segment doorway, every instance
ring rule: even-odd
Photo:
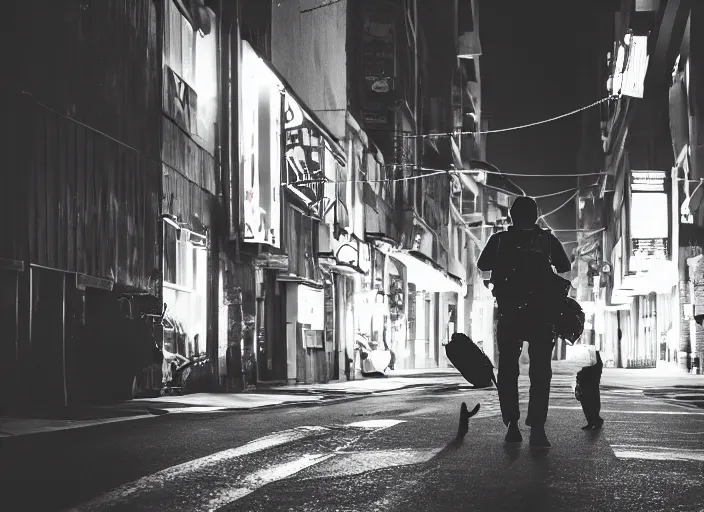
[[[61,271],[36,267],[31,267],[31,316],[30,329],[31,356],[34,372],[30,385],[30,393],[36,405],[47,406],[67,406],[67,396],[65,366],[65,323],[64,319],[65,297],[65,274]]]
[[[258,301],[257,318],[261,318],[264,322],[257,324],[257,335],[258,351],[257,358],[259,381],[285,381],[287,377],[286,321],[285,284],[276,280],[276,272],[271,270],[264,270],[264,301]]]
[[[336,280],[332,279],[324,285],[324,334],[328,373],[327,380],[339,380],[339,338],[336,334],[336,322],[335,299],[335,291],[344,292],[344,284],[338,288],[335,284]],[[339,280],[344,282],[344,276]]]

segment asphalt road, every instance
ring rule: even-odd
[[[529,427],[522,427],[526,441],[521,445],[505,445],[495,390],[409,389],[330,405],[268,409],[259,411],[176,414],[87,428],[2,439],[0,458],[4,511],[69,510],[290,511],[442,511],[446,510],[509,511],[704,511],[704,410],[631,391],[602,391],[604,429],[598,433],[586,433],[580,429],[585,421],[570,388],[570,376],[555,376],[547,429],[553,448],[539,451],[528,447]],[[479,414],[470,420],[470,431],[461,443],[454,440],[461,401],[482,404]],[[527,381],[521,376],[522,400],[527,400]]]

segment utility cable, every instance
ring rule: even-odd
[[[559,206],[556,208],[540,216],[539,218],[542,219],[555,213],[567,205],[571,201],[578,196],[578,191],[572,194],[568,199]]]
[[[599,105],[616,97],[611,96],[603,98],[588,105],[572,111],[547,119],[527,124],[499,129],[478,131],[463,131],[427,134],[402,135],[405,138],[431,138],[448,137],[462,135],[474,135],[500,133],[528,128],[552,122],[574,115],[591,108]]]
[[[608,174],[605,172],[584,173],[566,174],[561,174],[557,175],[553,174],[525,174],[515,173],[497,172],[482,170],[478,172],[484,172],[490,174],[527,178],[552,178],[575,177],[598,176]],[[456,171],[456,172],[469,173],[475,173],[479,171],[467,170]],[[437,169],[431,169],[420,166],[420,170],[434,171]]]
[[[326,7],[339,3],[342,0],[330,0],[320,5],[304,10],[300,10],[300,14],[304,14]],[[279,1],[277,6],[280,6],[281,1],[280,3]]]

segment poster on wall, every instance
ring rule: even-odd
[[[298,322],[302,324],[308,325],[311,330],[324,331],[324,313],[325,309],[324,290],[310,287],[303,285],[298,285]]]
[[[281,160],[280,156],[281,110],[281,92],[283,86],[247,42],[243,42],[242,68],[240,88],[241,100],[241,160],[244,195],[243,236],[245,242],[266,244],[275,247],[280,247],[280,226]]]
[[[323,163],[323,153],[324,143],[321,135],[316,127],[306,117],[297,101],[288,92],[285,96],[285,116],[284,120],[285,138],[286,181],[289,186],[288,189],[305,205],[311,208],[321,209],[320,204],[324,194],[324,185],[325,177]]]
[[[649,271],[653,261],[667,260],[669,251],[668,244],[670,232],[669,209],[669,197],[666,187],[666,171],[631,171],[630,222],[631,251],[629,265],[629,272]]]

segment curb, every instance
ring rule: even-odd
[[[307,402],[291,401],[285,401],[281,403],[251,407],[225,407],[214,412],[230,412],[251,413],[263,410],[300,407],[300,408],[326,406],[360,400],[368,397],[402,389],[426,387],[434,387],[434,384],[415,384],[391,390],[368,391],[352,393],[348,392],[326,393],[333,396],[327,397],[323,396],[320,400]],[[1,437],[5,439],[35,435],[56,433],[66,430],[78,430],[101,426],[106,424],[150,418],[172,414],[171,409],[179,409],[201,407],[201,405],[181,404],[174,404],[174,407],[144,407],[141,415],[137,409],[130,409],[130,415],[114,416],[107,418],[89,419],[84,421],[96,421],[97,423],[66,428],[14,434]],[[439,390],[450,389],[452,387],[439,385]],[[197,413],[193,414],[212,414],[208,412]],[[26,418],[30,419],[47,419],[45,418]],[[319,392],[307,394],[324,394]],[[99,420],[108,420],[103,423]]]

